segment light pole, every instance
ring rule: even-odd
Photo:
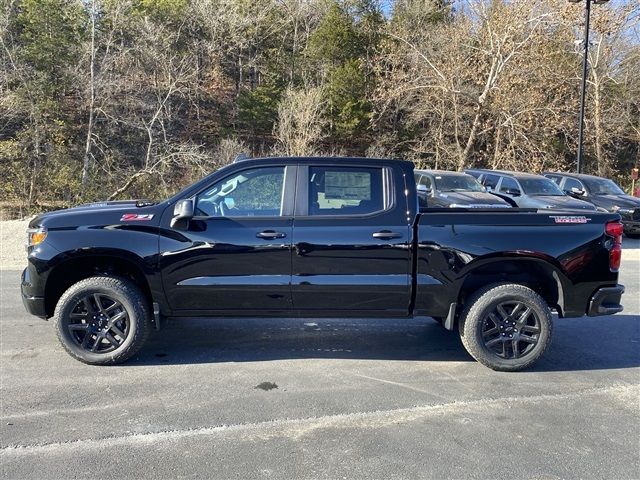
[[[568,0],[572,3],[579,3],[583,1],[585,2],[585,18],[584,45],[583,67],[581,93],[579,120],[578,152],[577,155],[577,173],[581,173],[582,167],[583,155],[584,122],[588,66],[588,54],[589,42],[590,20],[591,4],[601,4],[608,3],[610,0]]]

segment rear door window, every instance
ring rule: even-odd
[[[551,175],[547,174],[545,176],[553,181],[558,185],[560,185],[562,178],[561,176],[555,175]]]
[[[491,191],[495,190],[500,179],[499,175],[488,174],[483,178],[482,183],[487,189]]]
[[[348,167],[312,167],[309,170],[309,215],[364,215],[384,210],[385,206],[382,168]]]
[[[499,188],[500,193],[504,193],[509,195],[520,194],[520,189],[518,183],[513,178],[507,177],[503,177],[500,186],[500,190]]]

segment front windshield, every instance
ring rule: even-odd
[[[592,195],[624,195],[625,193],[616,183],[609,179],[589,179],[584,181]]]
[[[436,190],[444,192],[468,191],[477,192],[482,192],[483,188],[471,175],[434,175],[435,180]]]
[[[526,195],[537,196],[563,196],[565,195],[554,182],[546,178],[518,178],[518,181]]]

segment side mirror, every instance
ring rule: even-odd
[[[519,190],[515,189],[507,189],[505,193],[506,193],[515,197],[521,196],[521,192]]]
[[[420,184],[418,184],[416,188],[417,188],[417,191],[423,193],[427,193],[428,191],[426,185]]]
[[[193,218],[194,214],[194,199],[187,199],[185,200],[181,200],[177,202],[174,208],[173,217],[170,224],[171,227],[177,229],[187,229],[189,225],[189,221]]]
[[[572,187],[570,191],[568,192],[567,193],[572,196],[577,197],[582,197],[586,195],[586,192],[577,187]]]

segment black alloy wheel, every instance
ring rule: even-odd
[[[129,315],[122,303],[106,294],[98,293],[84,295],[77,303],[69,315],[67,326],[73,340],[83,349],[93,353],[107,353],[115,350],[124,343],[130,332],[130,324]]]
[[[485,347],[500,357],[506,359],[515,359],[524,357],[531,353],[538,342],[541,330],[540,321],[532,308],[519,301],[507,301],[499,304],[490,312],[484,322],[482,330],[482,335]]]

